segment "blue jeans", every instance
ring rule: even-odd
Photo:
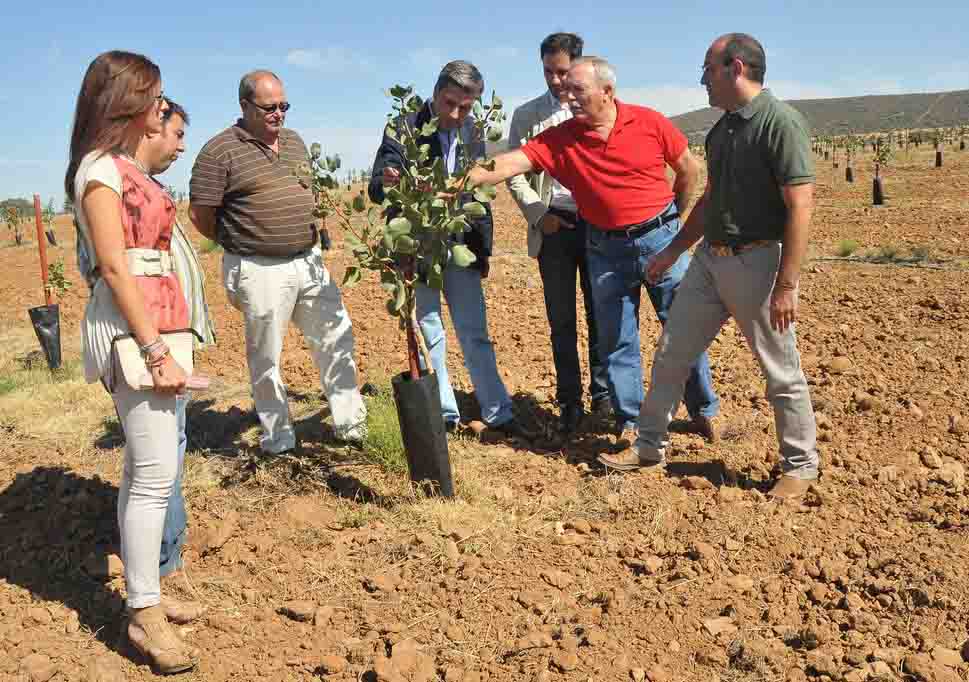
[[[513,418],[512,402],[497,371],[495,352],[488,332],[485,302],[481,284],[481,274],[478,270],[449,264],[443,272],[443,292],[480,408],[483,421],[489,425],[503,424]],[[431,356],[431,363],[437,375],[444,421],[455,424],[460,418],[456,400],[447,372],[445,333],[441,316],[440,291],[418,283],[416,290],[416,314]]]
[[[163,577],[172,573],[182,567],[181,550],[186,538],[187,519],[182,491],[182,479],[187,442],[186,429],[186,413],[189,396],[177,396],[176,403],[179,436],[177,453],[178,461],[178,470],[168,502],[163,531],[160,556],[160,575]]]
[[[583,299],[588,330],[590,378],[589,392],[592,401],[596,402],[610,397],[606,369],[598,355],[598,342],[586,254],[586,223],[578,222],[574,229],[561,229],[556,233],[543,236],[538,262],[544,293],[546,311],[550,329],[553,358],[557,378],[556,398],[559,405],[576,405],[582,402],[582,383],[577,344],[576,277],[577,272]]]
[[[685,252],[657,284],[647,283],[645,276],[647,261],[671,242],[681,227],[679,219],[673,220],[634,239],[609,235],[590,226],[587,237],[588,262],[601,356],[606,365],[610,392],[619,429],[635,428],[644,396],[639,327],[640,292],[644,285],[660,322],[664,326],[677,288],[691,259]],[[719,413],[719,399],[713,389],[708,357],[704,352],[690,370],[684,393],[684,401],[691,416],[714,416]],[[676,211],[675,206],[671,205],[667,212]]]

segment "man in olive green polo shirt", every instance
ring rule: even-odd
[[[815,417],[797,349],[794,327],[798,305],[798,280],[812,216],[815,179],[807,126],[801,115],[762,87],[767,63],[762,45],[750,35],[733,33],[719,37],[706,52],[701,83],[707,88],[710,104],[726,111],[707,136],[708,179],[706,189],[677,238],[649,262],[647,275],[652,281],[660,277],[700,236],[704,237],[679,288],[655,354],[650,386],[639,415],[639,435],[635,444],[620,453],[600,455],[599,459],[610,468],[663,470],[669,442],[668,427],[691,367],[730,316],[736,320],[767,378],[767,395],[774,409],[782,474],[770,492],[776,498],[799,498],[819,475]]]

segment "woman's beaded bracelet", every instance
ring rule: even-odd
[[[160,353],[160,354],[147,360],[146,364],[151,370],[162,365],[167,357],[170,355],[170,351],[167,346]]]
[[[162,337],[158,336],[155,340],[143,346],[139,346],[139,350],[143,357],[147,357],[166,345]]]

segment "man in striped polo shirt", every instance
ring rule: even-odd
[[[282,126],[289,106],[281,80],[270,71],[255,71],[243,76],[238,90],[242,117],[232,126],[215,136],[203,147],[195,163],[190,184],[190,216],[200,233],[224,246],[223,281],[229,302],[244,315],[248,363],[255,406],[264,430],[261,440],[262,451],[275,454],[291,450],[297,445],[279,365],[283,341],[290,320],[294,321],[305,336],[320,372],[322,388],[329,403],[338,439],[360,442],[364,434],[366,412],[357,384],[352,327],[338,288],[323,263],[314,213],[315,203],[312,192],[300,184],[293,171],[308,158],[308,151],[299,134]]]

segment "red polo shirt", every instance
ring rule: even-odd
[[[680,157],[688,144],[686,137],[663,114],[645,107],[622,103],[616,99],[617,118],[608,140],[604,140],[575,118],[546,130],[520,147],[533,166],[547,172],[572,192],[580,214],[587,221],[603,229],[617,229],[645,221],[659,214],[672,200],[674,195],[666,174],[666,167]]]

